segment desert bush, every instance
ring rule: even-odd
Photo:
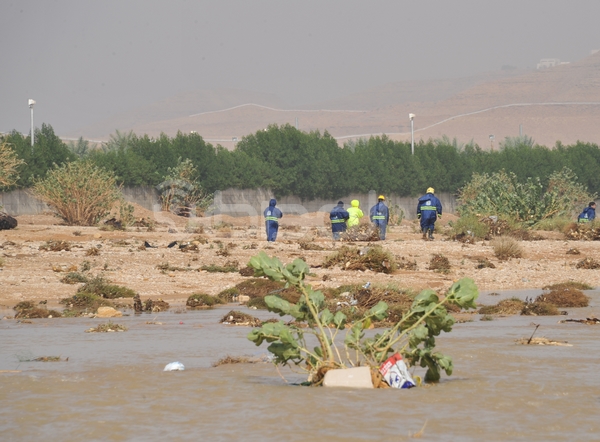
[[[572,217],[562,216],[558,216],[550,218],[544,219],[538,222],[531,227],[536,230],[549,231],[553,231],[564,232],[566,227],[572,225],[573,221]]]
[[[186,306],[193,308],[212,308],[216,304],[223,303],[220,299],[204,293],[198,294],[193,294],[189,296],[186,302]]]
[[[543,188],[540,178],[529,178],[524,182],[519,182],[517,176],[511,172],[502,171],[491,174],[474,174],[471,181],[462,188],[459,193],[459,214],[464,215],[488,216],[493,215],[510,217],[518,222],[522,222],[530,226],[553,217],[572,217],[578,212],[583,204],[595,199],[595,195],[591,194],[579,183],[576,175],[569,169],[565,167],[559,172],[554,172],[549,176],[547,188]]]
[[[0,135],[0,189],[9,187],[15,184],[18,179],[19,179],[18,172],[19,167],[23,165],[24,161],[18,158],[17,154],[13,150],[10,144],[4,141]]]
[[[362,248],[347,246],[343,246],[336,252],[327,257],[322,265],[325,269],[336,265],[340,265],[342,269],[349,270],[369,270],[384,273],[392,273],[396,268],[396,262],[394,256],[388,251],[378,245]]]
[[[576,281],[565,281],[567,282],[558,283],[550,285],[545,286],[541,289],[546,290],[551,290],[549,291],[556,290],[572,289],[583,290],[591,290],[595,288],[587,283]]]
[[[543,293],[536,298],[536,301],[549,303],[561,308],[576,307],[585,307],[589,305],[589,298],[580,290],[573,288],[560,288],[552,290],[548,293]]]
[[[429,265],[429,269],[437,272],[446,274],[450,272],[451,266],[448,258],[440,254],[435,254],[431,259]]]
[[[527,303],[524,306],[521,312],[521,315],[542,316],[551,316],[560,315],[560,313],[555,305],[550,303],[536,300],[535,302]]]
[[[96,277],[89,279],[83,286],[78,289],[78,293],[87,293],[96,295],[106,299],[125,298],[133,298],[137,293],[133,290],[122,286],[110,284],[110,283],[100,276],[96,276]]]
[[[451,229],[449,233],[450,237],[454,239],[461,240],[462,238],[469,239],[483,239],[487,237],[489,229],[487,225],[480,220],[480,217],[473,215],[465,215],[454,221],[448,222]]]
[[[199,270],[203,270],[213,274],[218,272],[223,273],[234,273],[239,271],[239,265],[238,261],[228,261],[222,266],[215,264],[205,265],[201,266]]]
[[[493,248],[495,256],[501,260],[507,260],[511,258],[518,258],[522,257],[522,249],[516,240],[510,237],[504,236],[500,236],[491,241],[490,244]]]
[[[35,196],[50,206],[55,213],[70,225],[95,225],[100,219],[108,214],[116,201],[123,197],[116,184],[116,180],[113,174],[97,167],[88,161],[75,161],[55,168],[48,173],[45,179],[35,181],[32,191]]]
[[[484,315],[514,315],[520,313],[525,305],[525,302],[517,298],[513,297],[514,298],[507,299],[500,301],[497,305],[484,306],[479,309],[478,313]]]
[[[59,303],[65,305],[70,308],[80,310],[84,309],[92,311],[96,311],[98,307],[105,306],[112,307],[113,305],[111,302],[95,294],[90,293],[78,292],[73,296],[68,298],[64,298],[59,301]]]
[[[88,278],[84,275],[78,272],[69,272],[62,278],[61,278],[60,282],[67,284],[71,284],[84,283],[88,282]]]
[[[577,263],[576,266],[577,269],[590,269],[594,270],[600,268],[600,262],[594,259],[595,258],[587,257],[589,258],[585,258]]]
[[[192,216],[202,215],[214,203],[214,196],[204,191],[197,179],[198,175],[198,171],[189,158],[184,160],[179,158],[176,166],[167,168],[168,172],[163,178],[163,182],[158,187],[160,194],[162,205],[162,210],[169,211],[182,216]]]

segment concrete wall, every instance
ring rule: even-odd
[[[268,205],[270,199],[274,197],[272,192],[264,189],[253,190],[232,188],[222,191],[218,191],[215,195],[215,204],[218,213],[234,216],[253,216],[260,215]],[[378,195],[374,190],[366,194],[356,193],[337,199],[325,199],[303,200],[296,196],[288,196],[277,199],[277,205],[284,214],[293,214],[300,215],[312,212],[329,212],[336,204],[338,200],[342,200],[346,207],[350,207],[350,201],[356,199],[360,201],[360,206],[366,214],[371,207],[376,204]],[[418,197],[401,197],[393,195],[386,195],[386,203],[389,207],[396,206],[403,210],[405,219],[415,219]],[[448,193],[435,194],[440,199],[445,213],[454,213],[457,205],[455,196]]]
[[[261,216],[273,195],[271,191],[263,189],[231,189],[215,192],[215,214],[226,214],[232,216]],[[304,200],[295,196],[279,197],[277,205],[284,214],[293,214],[300,215],[312,212],[329,212],[339,199],[345,202],[346,207],[350,207],[350,201],[356,199],[360,201],[360,205],[366,215],[371,207],[376,204],[378,195],[374,190],[366,194],[351,194],[338,199],[324,199]],[[0,203],[4,206],[3,210],[14,216],[34,214],[41,213],[50,209],[46,205],[34,197],[26,190],[16,190],[0,194]],[[123,193],[127,201],[136,203],[149,210],[160,211],[159,192],[153,187],[123,188]],[[389,207],[397,206],[403,210],[405,219],[412,219],[416,217],[417,198],[401,197],[393,195],[386,195],[386,202]],[[445,213],[455,213],[456,205],[456,198],[450,194],[441,193],[436,195],[442,203]]]

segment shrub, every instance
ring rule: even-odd
[[[484,315],[512,315],[520,313],[525,305],[525,302],[517,298],[513,298],[502,300],[498,304],[489,306],[484,306],[479,309],[478,313]]]
[[[392,273],[396,268],[396,264],[394,256],[388,251],[378,245],[362,248],[347,246],[343,246],[338,251],[327,257],[322,266],[325,268],[329,268],[339,264],[341,265],[342,269],[349,270],[370,270],[375,272],[388,273]]]
[[[571,307],[585,307],[589,305],[589,298],[583,294],[583,292],[577,289],[571,288],[562,288],[553,290],[548,293],[544,293],[536,298],[536,301],[545,302],[552,304],[558,307],[566,308]]]
[[[100,219],[108,214],[116,201],[122,198],[121,192],[116,185],[116,180],[113,174],[97,167],[88,161],[75,161],[55,168],[47,173],[46,178],[36,181],[32,190],[35,196],[50,206],[55,212],[60,217],[69,225],[95,225]]]
[[[505,236],[500,236],[491,241],[490,244],[493,247],[495,256],[501,260],[507,260],[511,258],[518,258],[522,257],[522,250],[520,246],[517,241],[512,238]]]
[[[541,289],[546,290],[559,290],[570,289],[587,290],[591,290],[595,288],[588,284],[583,282],[573,281],[567,281],[565,282],[559,283],[546,286]]]
[[[179,157],[177,166],[168,169],[168,174],[163,177],[163,181],[158,187],[161,194],[162,210],[169,211],[182,216],[191,216],[202,215],[212,205],[214,200],[213,195],[205,192],[197,180],[198,174],[197,169],[189,158],[184,160]]]
[[[18,179],[19,179],[18,172],[19,167],[24,164],[24,161],[18,158],[17,154],[13,151],[10,145],[0,138],[0,189],[9,187],[15,184]]]
[[[193,308],[212,308],[216,304],[220,304],[221,300],[216,297],[207,294],[201,293],[203,294],[194,294],[189,296],[186,302],[186,306]]]
[[[518,181],[517,177],[513,172],[508,173],[503,170],[492,174],[474,174],[472,180],[459,191],[459,214],[464,215],[472,215],[483,216],[494,215],[512,217],[515,221],[525,223],[530,226],[548,218],[559,217],[572,217],[578,212],[584,202],[595,200],[595,195],[589,193],[577,180],[577,176],[569,169],[565,167],[559,172],[555,172],[549,176],[547,188],[544,189],[539,178],[529,178],[523,183]]]
[[[96,295],[106,299],[125,298],[133,298],[137,293],[133,290],[122,286],[110,284],[103,278],[100,275],[87,281],[83,286],[78,289],[78,293],[87,293]]]
[[[535,302],[531,303],[526,303],[523,308],[520,315],[545,316],[551,316],[560,315],[560,313],[555,305],[550,303],[536,300]]]
[[[536,223],[533,228],[537,230],[548,231],[553,231],[564,232],[567,227],[572,225],[573,221],[571,217],[563,216],[558,216],[552,218],[544,219]]]
[[[88,282],[88,278],[84,275],[78,272],[69,272],[62,278],[61,278],[60,282],[67,284],[71,284],[84,283]]]
[[[461,240],[462,238],[469,239],[483,239],[487,237],[489,229],[487,225],[480,221],[480,217],[473,215],[465,215],[456,220],[449,223],[451,229],[449,233],[450,237],[454,239]]]
[[[78,292],[73,296],[68,298],[64,298],[59,301],[61,304],[65,305],[70,308],[78,310],[82,310],[84,309],[92,311],[96,311],[98,307],[105,306],[112,307],[113,305],[111,302],[95,294],[82,292]]]

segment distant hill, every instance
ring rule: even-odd
[[[521,128],[524,135],[532,137],[537,143],[551,147],[558,141],[568,144],[581,140],[600,144],[600,52],[578,62],[535,71],[506,70],[463,78],[392,83],[338,99],[292,109],[274,95],[234,90],[198,91],[182,94],[80,130],[70,136],[106,140],[116,129],[155,136],[163,132],[173,137],[179,129],[184,132],[196,131],[209,141],[232,149],[236,139],[272,124],[297,124],[301,130],[327,131],[342,142],[360,136],[385,133],[393,139],[410,140],[409,112],[415,114],[415,139],[438,138],[445,135],[462,143],[473,141],[485,148],[496,147],[506,137],[518,136]]]

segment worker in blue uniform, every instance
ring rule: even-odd
[[[425,195],[419,198],[417,208],[417,218],[420,219],[420,224],[424,240],[434,240],[433,233],[435,227],[435,223],[438,217],[442,218],[442,207],[441,203],[437,197],[435,197],[433,188],[429,187],[427,190]]]
[[[383,195],[379,195],[378,199],[378,203],[373,206],[370,210],[370,219],[373,223],[379,230],[380,240],[385,240],[386,234],[387,225],[389,221],[389,212],[388,207],[384,204],[385,198]]]
[[[581,223],[585,223],[593,221],[595,218],[595,213],[596,203],[592,201],[589,204],[578,217],[578,222]]]
[[[278,230],[278,226],[279,220],[283,216],[281,211],[276,206],[276,199],[271,199],[269,203],[269,207],[266,208],[264,212],[267,241],[272,242],[276,241]]]
[[[344,209],[344,205],[343,201],[338,201],[337,205],[331,210],[330,215],[331,226],[333,237],[335,241],[339,240],[341,233],[345,231],[347,226],[346,222],[349,219],[350,215],[348,211]]]

